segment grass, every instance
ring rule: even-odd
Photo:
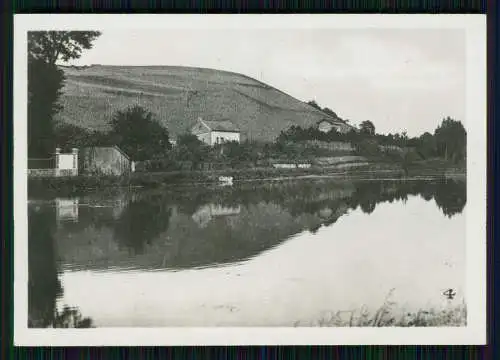
[[[323,113],[295,98],[286,94],[279,90],[243,75],[216,70],[176,67],[161,67],[93,66],[79,70],[65,67],[64,71],[67,79],[61,98],[63,109],[57,116],[58,120],[90,129],[101,130],[107,129],[108,123],[114,111],[120,110],[133,104],[139,104],[152,112],[175,136],[191,126],[202,113],[206,118],[228,117],[242,130],[243,137],[248,136],[255,139],[272,140],[284,129],[294,125],[309,127],[326,116]]]
[[[364,306],[359,309],[346,311],[328,312],[318,319],[313,321],[304,322],[296,321],[293,326],[334,327],[434,327],[453,327],[466,326],[467,312],[467,308],[464,302],[442,308],[421,309],[415,312],[410,312],[406,311],[395,302],[390,299],[393,291],[391,291],[384,302],[375,312],[371,312]]]

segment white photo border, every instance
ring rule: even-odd
[[[384,15],[380,14],[354,15],[336,15],[330,14],[296,15],[165,15],[119,14],[115,15],[67,14],[16,14],[14,18],[14,117],[13,121],[14,139],[14,190],[14,345],[19,346],[157,346],[180,345],[406,345],[486,345],[486,170],[487,97],[486,92],[486,16],[441,14],[427,15]],[[446,28],[463,29],[466,34],[466,116],[463,123],[467,130],[467,203],[466,226],[466,297],[468,313],[467,327],[405,328],[269,328],[262,327],[244,328],[103,328],[81,329],[28,329],[28,310],[27,157],[27,32],[31,30],[88,30],[129,29],[147,29],[187,28],[192,29],[220,28],[233,29],[239,28],[294,29],[321,28],[357,29],[361,28],[412,29],[441,29]]]

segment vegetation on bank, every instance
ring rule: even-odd
[[[401,307],[388,296],[380,307],[375,312],[371,312],[364,306],[359,309],[346,311],[328,312],[318,319],[311,321],[296,321],[293,326],[346,327],[385,327],[389,326],[404,327],[458,327],[467,325],[467,307],[464,301],[460,303],[439,308],[420,309],[416,311],[409,312]]]
[[[419,178],[431,178],[442,179],[450,177],[466,177],[462,169],[437,167],[433,166],[427,167],[423,164],[409,168],[407,175],[399,166],[390,163],[384,164],[374,164],[349,168],[323,168],[315,167],[307,169],[287,169],[261,168],[222,170],[198,171],[141,172],[126,176],[80,176],[72,177],[28,178],[28,192],[30,196],[45,197],[49,198],[53,196],[71,196],[94,192],[99,189],[108,193],[118,192],[125,188],[164,188],[169,186],[186,185],[214,185],[219,183],[219,176],[232,176],[235,182],[276,180],[294,178],[322,177],[343,179],[348,178],[353,180],[360,179],[377,179],[390,178],[394,179]]]

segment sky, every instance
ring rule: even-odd
[[[373,121],[378,133],[399,132],[406,131],[411,136],[417,136],[426,131],[433,132],[444,117],[450,116],[465,123],[465,68],[466,64],[465,31],[461,29],[321,29],[164,29],[160,31],[151,29],[115,29],[103,30],[102,36],[95,41],[93,49],[84,51],[80,59],[72,61],[72,65],[165,65],[202,67],[237,72],[252,77],[277,88],[302,101],[315,100],[321,107],[329,107],[341,117],[356,125],[365,120]]]

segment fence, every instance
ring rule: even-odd
[[[55,168],[55,159],[56,158],[53,157],[49,158],[28,158],[28,169],[46,169],[50,170]]]
[[[55,157],[45,158],[28,158],[28,172],[27,170],[28,177],[49,177],[72,176],[78,175],[78,149],[74,148],[71,153],[61,153],[59,148],[55,148]]]
[[[58,177],[71,176],[75,176],[78,174],[77,169],[57,169],[51,168],[53,169],[28,169],[28,176],[31,177]]]
[[[357,149],[349,142],[336,141],[330,142],[315,140],[306,140],[308,141],[298,142],[307,148],[317,148],[329,150],[334,151],[340,151],[353,152]]]

